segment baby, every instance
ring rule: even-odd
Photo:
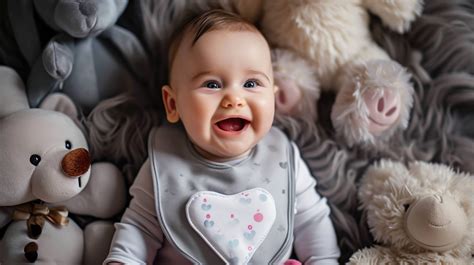
[[[149,139],[149,157],[142,167],[130,191],[133,198],[120,223],[116,223],[116,230],[109,255],[103,264],[150,264],[154,262],[160,264],[281,264],[288,259],[294,247],[297,258],[306,264],[336,264],[340,254],[334,229],[329,216],[330,210],[325,199],[316,193],[314,180],[299,154],[297,147],[279,130],[273,127],[275,95],[277,88],[274,84],[269,46],[262,34],[251,24],[236,15],[220,10],[211,10],[189,21],[173,36],[169,55],[170,83],[161,89],[169,124],[152,130]]]

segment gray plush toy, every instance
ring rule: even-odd
[[[114,24],[127,7],[128,0],[106,1],[88,0],[84,1],[56,0],[47,1],[35,0],[9,0],[7,4],[9,18],[13,34],[21,52],[30,66],[30,72],[27,79],[27,90],[29,102],[32,107],[37,107],[48,94],[60,90],[69,96],[82,110],[84,114],[88,114],[101,100],[114,96],[124,91],[147,85],[149,64],[144,48],[136,37],[129,31]]]

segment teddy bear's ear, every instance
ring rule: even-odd
[[[73,120],[77,120],[78,118],[78,111],[75,104],[74,103],[71,98],[70,98],[66,95],[62,93],[54,93],[49,95],[42,101],[42,102],[39,107],[39,108],[49,110],[60,112],[65,114],[71,118]]]
[[[24,84],[18,74],[12,69],[4,66],[0,66],[0,118],[5,117],[13,113],[24,109],[28,109],[29,105],[27,99]]]
[[[405,181],[409,176],[409,172],[405,165],[399,162],[388,160],[383,159],[374,165],[368,168],[360,183],[359,194],[359,199],[363,202],[370,202],[374,194],[380,194],[388,188],[392,188],[395,186],[405,185]]]
[[[409,164],[409,168],[411,175],[419,180],[420,185],[426,188],[439,189],[441,188],[450,191],[456,191],[456,194],[460,194],[463,193],[471,195],[474,189],[474,185],[473,176],[467,173],[456,171],[451,167],[447,165],[442,164],[430,163],[421,161],[417,161]]]

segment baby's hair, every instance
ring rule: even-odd
[[[195,33],[191,45],[192,47],[199,39],[203,35],[207,32],[215,30],[220,30],[222,29],[234,31],[250,31],[259,32],[259,30],[250,22],[236,14],[231,12],[220,9],[214,9],[205,12],[197,16],[192,17],[184,22],[171,36],[168,57],[168,65],[171,69],[171,64],[173,63],[177,50],[181,43],[185,34],[189,32]]]

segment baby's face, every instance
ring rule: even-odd
[[[168,120],[173,121],[182,120],[187,133],[199,152],[209,159],[213,160],[228,159],[246,155],[271,128],[274,115],[274,94],[277,90],[274,85],[270,53],[268,45],[262,36],[256,32],[241,31],[215,30],[205,33],[191,48],[191,36],[185,36],[177,51],[171,70],[170,85],[163,88],[163,97],[166,107]]]

